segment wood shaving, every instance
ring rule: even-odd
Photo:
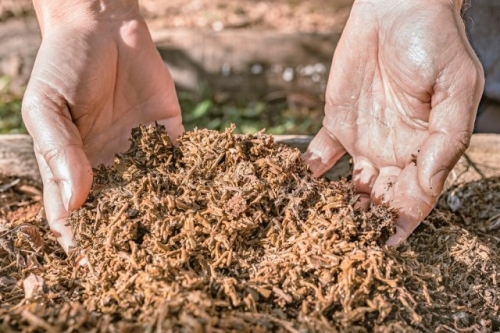
[[[353,209],[357,196],[351,183],[313,178],[298,151],[275,143],[272,137],[261,133],[253,135],[235,135],[232,127],[221,133],[205,130],[188,131],[180,138],[178,148],[172,145],[163,127],[138,127],[133,130],[130,149],[117,157],[113,166],[94,169],[94,184],[88,200],[70,219],[76,242],[68,260],[39,216],[23,217],[0,211],[0,263],[0,332],[228,332],[491,332],[500,330],[500,230],[494,226],[500,202],[499,178],[492,178],[445,193],[436,208],[403,246],[396,250],[385,248],[385,241],[394,231],[395,212],[383,206],[373,206],[366,212]],[[44,280],[44,288],[27,301],[20,285],[30,274],[35,274]],[[46,244],[37,251],[36,242],[19,241],[22,225],[35,228]],[[461,198],[461,206],[453,211],[446,204],[451,193]],[[84,253],[89,264],[83,268],[73,264]],[[482,208],[478,212],[469,203]]]

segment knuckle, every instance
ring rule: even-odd
[[[430,196],[417,196],[413,194],[407,193],[400,193],[400,197],[398,200],[400,204],[399,212],[414,221],[420,221],[428,215],[432,209],[435,202]]]
[[[51,86],[47,83],[40,81],[35,81],[29,85],[22,102],[22,112],[27,115],[33,112],[41,112],[44,110],[59,110],[67,105],[66,98],[55,88]]]
[[[457,133],[456,133],[453,138],[454,146],[455,144],[455,149],[460,155],[469,147],[471,138],[471,133],[467,131],[462,131]]]
[[[32,112],[37,110],[38,101],[39,99],[37,95],[27,91],[22,101],[21,108],[21,112],[23,119],[28,119],[32,114]]]
[[[50,165],[61,158],[63,153],[62,149],[53,146],[45,149],[42,149],[40,153],[48,165]]]
[[[469,85],[472,83],[473,86],[482,92],[484,86],[485,78],[485,74],[482,65],[477,57],[473,57],[468,61],[464,62],[465,69],[462,72],[462,80],[464,80],[464,83]]]

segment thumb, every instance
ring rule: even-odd
[[[448,174],[468,147],[473,128],[477,110],[484,88],[484,73],[479,60],[468,42],[463,28],[461,34],[464,46],[464,50],[451,60],[440,73],[434,85],[431,101],[431,111],[429,119],[429,137],[421,148],[417,161],[418,165],[418,180],[421,186],[426,193],[433,196],[439,195],[443,188],[444,183]]]
[[[461,78],[454,80],[448,78],[451,74],[444,72],[435,87],[435,92],[432,98],[432,109],[429,120],[429,136],[422,146],[417,158],[418,180],[422,188],[428,195],[435,196],[439,195],[443,188],[446,178],[467,148],[471,137],[478,105],[482,94],[484,83],[482,72],[474,70],[470,65],[469,72],[459,73]],[[453,82],[452,86],[443,83]]]
[[[306,152],[302,156],[303,160],[308,164],[315,177],[319,177],[330,169],[346,152],[346,151],[339,141],[323,126],[310,143]]]
[[[49,225],[63,248],[67,253],[72,243],[72,234],[66,220],[72,210],[78,208],[84,203],[92,185],[92,168],[84,151],[80,134],[72,119],[66,100],[56,91],[45,85],[39,85],[35,83],[28,87],[23,102],[22,109],[23,119],[29,132],[33,138],[35,153],[44,186],[44,204]]]
[[[423,145],[417,159],[418,179],[421,186],[427,194],[434,196],[439,195],[443,189],[447,176],[464,152],[468,146],[471,134],[470,132],[464,132],[460,134],[450,134],[438,132],[430,135]]]

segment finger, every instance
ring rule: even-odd
[[[363,157],[357,157],[353,156],[354,164],[353,172],[352,176],[352,180],[355,185],[356,190],[358,195],[360,195],[359,201],[355,204],[355,208],[366,210],[369,208],[370,201],[372,190],[379,173],[379,171],[367,158]]]
[[[50,229],[66,253],[68,253],[70,247],[73,243],[73,234],[67,222],[70,213],[65,208],[62,199],[60,186],[54,177],[49,167],[40,153],[36,152],[35,154],[38,164],[43,182],[43,197],[45,210]],[[39,151],[36,147],[35,151]]]
[[[418,174],[418,180],[423,189],[430,195],[435,196],[441,193],[447,176],[469,145],[477,109],[484,85],[480,68],[481,67],[472,60],[461,62],[461,70],[452,72],[446,71],[439,77],[432,100],[432,109],[429,120],[429,128],[430,136],[423,144],[417,158]]]
[[[45,85],[35,84],[30,85],[26,92],[22,107],[23,119],[34,141],[35,152],[44,185],[44,202],[49,223],[61,240],[61,245],[67,250],[71,240],[71,235],[65,225],[68,212],[81,206],[84,202],[90,190],[92,182],[92,169],[83,149],[80,135],[78,130],[72,121],[70,113],[63,97]]]
[[[471,133],[464,132],[460,135],[456,135],[444,133],[433,133],[424,143],[417,158],[418,174],[418,181],[427,194],[432,195],[439,195],[443,189],[446,178],[466,149],[469,143]]]
[[[165,128],[171,140],[174,145],[177,145],[177,139],[183,134],[184,130],[184,128],[182,124],[182,118],[179,112],[179,115],[171,118],[163,119],[156,122],[159,124],[165,126]]]
[[[318,177],[326,172],[344,155],[346,151],[339,141],[323,126],[310,143],[306,152],[301,156],[308,165],[313,173],[313,176]]]
[[[397,247],[408,238],[408,237],[425,217],[430,213],[437,199],[437,196],[432,196],[426,193],[418,182],[417,167],[411,162],[399,175],[393,187],[393,197],[389,204],[392,208],[398,209],[398,216],[395,222],[396,226],[396,233],[389,238],[386,243],[389,246]]]
[[[73,121],[64,98],[49,88],[42,86],[30,86],[27,91],[22,108],[23,118],[29,131],[33,138],[38,156],[44,160],[51,172],[54,182],[59,186],[62,200],[66,210],[71,210],[83,205],[90,190],[92,182],[92,171],[91,166],[83,149],[80,134]]]

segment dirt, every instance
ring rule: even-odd
[[[261,133],[253,135],[234,135],[231,128],[222,133],[205,130],[188,131],[181,139],[179,147],[173,146],[162,128],[142,127],[134,130],[130,149],[116,158],[114,165],[96,169],[92,191],[83,208],[73,213],[70,220],[77,242],[68,259],[55,242],[40,211],[40,194],[27,180],[7,178],[0,181],[0,194],[7,205],[0,210],[0,332],[223,332],[491,332],[500,330],[500,177],[455,185],[442,195],[437,206],[405,244],[397,249],[388,249],[383,243],[393,230],[394,211],[384,207],[372,207],[366,212],[353,209],[357,196],[351,184],[345,181],[332,182],[313,178],[301,160],[299,151],[275,143],[272,137]],[[83,255],[89,263],[84,268],[74,265]]]
[[[221,95],[225,105],[230,101],[239,101],[246,104],[251,100],[270,104],[273,109],[265,112],[270,115],[281,114],[284,118],[281,105],[278,111],[272,105],[283,104],[293,106],[310,105],[321,113],[323,96],[332,55],[339,36],[349,15],[352,0],[337,0],[326,3],[320,0],[297,1],[293,0],[258,1],[245,0],[236,2],[227,0],[210,1],[206,0],[174,1],[142,0],[140,7],[162,57],[168,65],[179,90],[196,93],[187,95],[195,104],[207,99],[217,100]],[[8,89],[22,97],[30,76],[41,40],[38,24],[30,0],[0,0],[0,78],[8,79]],[[306,128],[295,133],[305,133]],[[270,126],[264,124],[255,128]]]
[[[140,4],[144,16],[150,22],[153,29],[157,27],[180,28],[208,28],[217,31],[224,29],[236,29],[247,28],[273,30],[282,32],[305,33],[329,33],[341,31],[349,14],[353,0],[337,0],[326,3],[320,0],[298,1],[285,0],[265,1],[255,1],[247,0],[235,2],[224,0],[215,1],[199,0],[187,2],[178,0],[166,2],[162,2],[155,0],[142,0]]]
[[[0,199],[2,203],[0,207],[0,212],[1,222],[23,219],[30,219],[39,213],[42,194],[41,190],[39,188],[39,183],[29,178],[25,177],[20,178],[11,176],[1,176],[0,181]]]
[[[210,1],[206,0],[193,0],[189,1],[175,0],[170,1],[150,0],[139,1],[142,14],[152,29],[165,28],[207,28],[219,31],[223,29],[237,29],[250,27],[256,29],[268,29],[285,32],[318,33],[340,32],[349,14],[353,0],[337,0],[326,3],[320,0],[303,1],[299,0],[285,0],[263,1],[244,0],[236,2],[227,0]],[[0,5],[0,22],[17,17],[34,16],[34,11],[30,0],[1,0]]]

